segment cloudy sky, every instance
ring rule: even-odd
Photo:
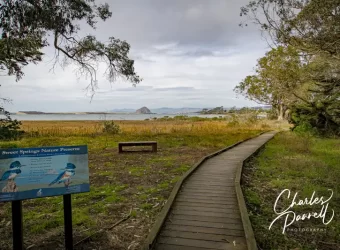
[[[232,90],[244,77],[252,73],[258,58],[264,55],[268,48],[266,41],[262,38],[258,27],[252,26],[242,28],[237,25],[243,20],[239,14],[240,7],[246,4],[247,0],[125,0],[109,1],[113,17],[105,22],[98,23],[96,31],[83,27],[82,34],[93,34],[103,41],[112,36],[128,41],[132,47],[130,55],[135,61],[135,69],[144,80],[134,88],[131,83],[120,80],[111,85],[104,77],[99,77],[99,88],[92,101],[83,89],[89,84],[85,78],[78,79],[71,66],[65,69],[57,68],[51,73],[53,54],[53,49],[46,49],[44,61],[38,65],[31,65],[24,68],[25,76],[21,81],[15,82],[15,77],[1,76],[1,96],[11,98],[13,102],[5,107],[11,111],[27,110],[50,111],[105,111],[120,108],[139,108],[144,105],[150,108],[165,107],[196,107],[200,108],[220,106],[231,107],[237,107],[257,105],[238,96]]]

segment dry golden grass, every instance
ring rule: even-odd
[[[252,130],[281,129],[285,124],[275,122],[266,120],[250,121],[245,120],[241,121],[232,122],[220,119],[220,120],[208,120],[203,121],[183,120],[176,120],[161,120],[139,121],[116,121],[115,123],[119,125],[121,132],[125,134],[159,134],[182,133],[203,134],[225,133],[233,131]],[[103,134],[103,121],[23,121],[22,128],[29,136],[93,136]]]

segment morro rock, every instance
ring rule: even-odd
[[[137,114],[152,114],[152,113],[147,107],[143,107],[137,110],[136,111]]]

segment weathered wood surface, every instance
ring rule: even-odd
[[[135,152],[133,151],[123,151],[123,147],[128,146],[150,146],[152,147],[151,152],[157,152],[157,142],[155,141],[136,141],[134,142],[119,142],[118,145],[118,151],[119,153],[130,152]]]
[[[191,175],[186,179],[177,195],[165,222],[159,233],[154,245],[154,249],[177,249],[181,250],[200,249],[223,249],[244,250],[248,249],[242,220],[237,197],[235,190],[235,178],[236,172],[242,162],[255,152],[261,146],[274,136],[275,132],[268,132],[250,140],[246,141],[227,151],[207,160]]]

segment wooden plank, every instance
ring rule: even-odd
[[[178,210],[174,210],[170,212],[173,214],[188,215],[205,216],[208,216],[226,218],[240,218],[240,216],[239,212],[235,212],[229,211],[231,212],[220,213],[204,211],[188,211]]]
[[[244,237],[244,232],[239,230],[233,230],[222,228],[212,228],[204,227],[188,226],[184,226],[171,224],[167,224],[164,226],[164,230],[173,230],[187,232],[196,232],[213,234],[220,235],[235,236],[240,237]]]
[[[229,184],[233,183],[234,178],[230,178],[232,179],[226,179],[223,181],[218,181],[220,182],[207,180],[202,181],[204,180],[193,180],[195,179],[190,180],[189,184],[196,184],[201,185],[199,184],[206,185],[215,185],[220,186],[225,184]]]
[[[204,248],[198,247],[182,246],[176,245],[164,244],[160,244],[160,243],[156,245],[155,249],[158,250],[211,250],[214,248]]]
[[[209,190],[197,189],[196,193],[193,189],[183,189],[180,193],[180,195],[191,196],[194,198],[196,197],[199,198],[198,196],[203,197],[209,197],[214,196],[218,197],[231,199],[236,197],[236,192],[232,191],[223,191],[215,190],[217,191]],[[189,197],[188,197],[186,198],[191,198]]]
[[[172,214],[169,216],[169,220],[177,219],[178,220],[184,220],[197,221],[216,222],[221,222],[233,224],[240,224],[241,222],[241,218],[225,218],[208,216],[204,216],[188,215],[176,214]]]
[[[234,230],[238,230],[243,231],[243,227],[242,224],[230,224],[222,222],[218,222],[202,221],[184,220],[179,220],[171,218],[165,223],[175,225],[193,226],[197,226],[211,228],[222,228]]]
[[[191,185],[189,184],[182,187],[181,192],[182,190],[191,189],[204,190],[208,191],[212,191],[216,190],[225,191],[229,193],[235,193],[234,186],[214,186],[204,185],[202,182],[202,185]]]
[[[205,194],[205,193],[218,195],[223,196],[225,196],[229,194],[231,195],[235,195],[236,193],[235,189],[234,188],[227,190],[229,189],[223,189],[217,188],[213,189],[213,188],[208,189],[200,188],[199,187],[197,188],[185,187],[181,189],[180,193],[185,193],[194,195],[196,192],[198,196],[200,194]]]
[[[218,171],[218,169],[216,169],[210,168],[210,163],[209,165],[209,172],[203,173],[198,172],[198,173],[193,174],[192,177],[193,179],[198,178],[208,178],[221,179],[225,179],[225,175],[232,172],[231,171],[230,168],[228,171],[224,170],[222,175],[222,173],[213,172],[215,171],[213,170]],[[210,162],[205,163],[207,164]]]
[[[180,211],[195,211],[210,212],[223,213],[228,212],[228,209],[232,209],[236,211],[238,211],[238,206],[236,205],[229,205],[222,208],[221,207],[217,208],[206,207],[196,206],[181,206],[175,205],[173,208],[173,210]]]
[[[127,145],[131,146],[136,145],[146,145],[157,144],[157,141],[132,141],[130,142],[119,142],[118,145],[124,145],[128,146]]]
[[[208,194],[213,194],[211,193],[227,195],[229,192],[226,190],[220,190],[216,189],[215,191],[211,190],[200,189],[188,188],[182,188],[181,190],[182,192],[191,193]]]
[[[234,187],[234,184],[231,180],[230,182],[222,184],[218,185],[220,184],[207,183],[197,182],[190,182],[183,184],[183,187],[189,187],[194,188],[201,187],[205,187],[209,189],[218,188],[227,188]]]
[[[231,199],[227,199],[223,201],[216,201],[205,199],[186,198],[182,198],[178,197],[180,198],[176,199],[177,201],[184,202],[197,202],[202,203],[217,204],[226,205],[231,204],[235,204],[235,203],[234,199],[230,198]]]
[[[178,194],[178,198],[189,199],[195,199],[217,201],[229,201],[233,199],[236,199],[236,194],[232,195],[222,195],[204,194],[199,194],[195,195],[188,193],[187,193],[184,192],[179,195]],[[234,203],[237,204],[237,202]]]
[[[224,177],[209,177],[198,176],[190,178],[192,180],[205,182],[206,181],[211,181],[222,182],[226,180],[226,178]]]
[[[210,175],[214,176],[219,175],[223,176],[225,174],[229,174],[233,172],[233,169],[227,166],[222,166],[224,165],[219,164],[219,166],[211,166],[210,161],[209,163],[209,168],[205,168],[199,169],[197,172],[193,173],[197,176],[202,174],[203,175]]]
[[[151,152],[157,152],[157,142],[155,141],[140,141],[136,142],[119,142],[118,145],[118,151],[119,153],[130,152],[136,152],[134,151],[123,151],[123,146],[151,146],[152,148]]]
[[[234,240],[237,245],[240,244],[246,245],[246,241],[244,237],[239,237],[222,235],[210,234],[203,233],[185,232],[170,230],[163,230],[160,235],[163,236],[177,238],[197,239],[205,240],[210,241],[216,241],[220,242],[233,243]]]
[[[242,245],[234,246],[234,244],[225,242],[208,241],[202,240],[190,239],[176,238],[160,236],[158,240],[159,243],[164,244],[168,244],[184,246],[210,248],[216,249],[220,249],[224,250],[230,248],[228,249],[241,250],[246,250],[246,246]]]
[[[218,204],[204,203],[196,202],[180,201],[176,201],[174,204],[175,208],[178,204],[178,206],[198,206],[204,208],[227,208],[229,206],[238,206],[233,202],[232,202],[228,204]]]
[[[224,189],[219,187],[211,188],[198,187],[197,188],[193,187],[186,186],[181,188],[181,192],[188,192],[195,193],[195,191],[202,193],[209,193],[222,194],[235,193],[235,189],[229,187],[229,189],[225,188]]]

